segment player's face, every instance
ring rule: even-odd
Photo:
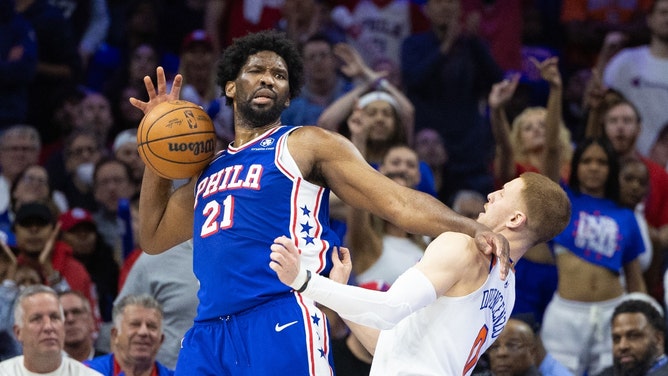
[[[609,171],[609,163],[608,158],[603,148],[597,144],[591,144],[583,153],[577,167],[577,172],[580,185],[580,190],[584,193],[597,197],[603,197],[605,193],[605,185]]]
[[[614,367],[625,375],[644,375],[660,352],[663,345],[661,339],[661,334],[654,331],[644,315],[640,313],[622,313],[614,318],[612,325],[612,334]]]
[[[493,192],[488,195],[488,201],[484,206],[484,211],[478,217],[478,221],[484,224],[494,231],[498,231],[503,228],[507,220],[512,216],[515,211],[522,210],[519,203],[523,202],[521,193],[525,183],[519,178],[515,178],[504,185],[502,189]]]
[[[159,312],[155,309],[151,309],[136,305],[127,305],[124,310],[122,319],[120,324],[121,328],[112,327],[112,345],[117,356],[123,357],[134,362],[141,361],[153,361],[162,343],[164,337],[162,333],[162,318]]]
[[[18,339],[23,345],[24,354],[32,357],[57,354],[62,351],[64,340],[64,327],[62,313],[58,300],[54,295],[46,293],[38,293],[27,298],[22,302],[23,308],[23,321],[21,326],[15,326],[15,333]]]
[[[240,72],[236,80],[228,82],[225,89],[227,96],[234,98],[234,105],[242,117],[239,121],[244,121],[254,127],[262,127],[279,120],[282,112],[289,104],[289,85],[287,64],[279,55],[271,51],[262,51],[250,56]]]

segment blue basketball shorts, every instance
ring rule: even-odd
[[[324,314],[309,300],[296,293],[292,292],[269,302],[240,313],[209,320],[196,322],[183,338],[176,368],[176,375],[218,376],[297,375],[334,375],[332,355],[327,321]]]

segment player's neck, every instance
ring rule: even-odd
[[[280,119],[277,119],[276,121],[266,125],[259,127],[257,127],[241,121],[237,121],[235,124],[235,132],[234,147],[240,147],[249,142],[255,139],[263,134],[269,130],[281,125]]]

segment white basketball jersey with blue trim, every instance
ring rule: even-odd
[[[511,272],[504,282],[499,278],[500,263],[495,262],[484,285],[474,292],[466,296],[458,297],[441,296],[432,304],[412,314],[404,319],[392,329],[381,331],[374,356],[370,376],[404,375],[418,376],[437,375],[470,375],[480,357],[499,335],[505,326],[515,302],[515,275]]]

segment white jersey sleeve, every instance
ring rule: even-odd
[[[343,318],[362,325],[379,329],[388,329],[393,327],[400,321],[414,312],[434,302],[437,298],[436,292],[430,280],[420,271],[414,268],[410,268],[399,277],[388,291],[383,292],[366,289],[354,286],[340,284],[320,275],[315,274],[302,294],[334,310]]]

